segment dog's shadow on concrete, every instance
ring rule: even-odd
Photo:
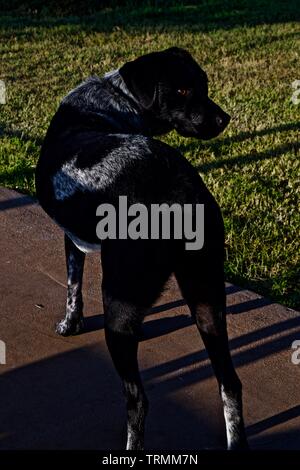
[[[121,449],[125,447],[125,409],[120,382],[108,356],[100,353],[98,348],[94,346],[58,355],[36,363],[28,365],[2,375],[0,382],[1,397],[0,406],[0,449],[102,449],[106,450]],[[225,436],[223,426],[217,421],[221,415],[218,411],[196,414],[190,411],[187,403],[185,407],[158,386],[145,387],[151,403],[146,436],[147,447],[153,449],[195,449],[211,447],[225,447]]]
[[[125,408],[119,379],[114,369],[108,352],[94,345],[51,357],[3,374],[0,380],[0,449],[120,449],[125,447]],[[207,394],[207,380],[212,378],[213,373],[204,349],[148,368],[141,372],[150,404],[150,411],[147,423],[146,444],[149,449],[193,450],[198,449],[224,449],[226,441],[221,405],[218,395],[216,382],[212,395]],[[295,327],[299,327],[299,318],[291,318],[232,339],[230,345],[236,367],[243,366],[289,347],[295,336]],[[297,449],[299,444],[299,430],[289,428],[286,432],[261,434],[266,430],[300,416],[300,404],[254,424],[246,428],[254,448],[274,448]],[[172,331],[191,326],[190,316],[184,314],[166,318],[155,318],[155,314],[184,304],[181,300],[154,307],[145,325],[144,340]],[[234,314],[240,314],[259,305],[264,299],[259,298],[234,306]],[[103,328],[103,316],[87,317],[87,331]],[[268,340],[260,343],[253,348],[252,343],[261,339]],[[235,286],[229,286],[228,291],[235,291]],[[240,351],[241,346],[248,346]]]
[[[90,346],[52,357],[3,374],[0,381],[0,449],[100,449],[109,450],[125,448],[125,409],[121,391],[121,385],[107,352],[100,352],[97,346]],[[201,351],[196,357],[190,358],[152,368],[142,373],[150,403],[150,411],[147,423],[146,442],[148,449],[194,450],[199,449],[225,449],[225,430],[216,386],[215,397],[202,396],[195,413],[191,400],[187,400],[181,394],[186,387],[211,376],[212,372],[210,366],[201,364],[207,354]],[[271,448],[297,449],[299,444],[299,429],[292,429],[272,435],[260,435],[261,432],[300,416],[300,405],[254,424],[247,429],[253,448]],[[152,379],[188,364],[191,360],[200,362],[198,373],[190,372],[179,381],[177,376],[158,382]],[[174,391],[179,391],[179,396],[174,395]]]

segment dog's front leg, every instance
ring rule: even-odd
[[[67,294],[66,313],[65,318],[56,324],[56,332],[62,336],[66,336],[79,333],[83,327],[83,316],[82,309],[83,311],[82,290],[82,280],[85,256],[83,252],[78,249],[67,235],[65,235],[65,249],[67,269],[68,281]]]

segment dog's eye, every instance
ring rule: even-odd
[[[185,97],[189,95],[188,94],[190,93],[190,90],[188,89],[179,89],[178,88],[177,93],[180,95]]]

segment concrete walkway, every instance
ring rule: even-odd
[[[63,235],[31,198],[0,188],[0,280],[0,339],[6,343],[6,365],[0,365],[0,449],[117,449],[125,446],[125,414],[119,380],[112,365],[104,340],[102,308],[100,289],[101,271],[99,255],[87,256],[84,285],[86,331],[79,336],[63,338],[56,335],[53,327],[55,322],[63,317],[66,289]],[[191,321],[175,282],[172,278],[165,292],[146,320],[144,327],[144,341],[140,344],[139,357],[145,386],[150,402],[150,411],[147,424],[146,443],[148,449],[186,449],[225,448],[225,430],[216,382],[198,333]],[[300,320],[299,313],[273,303],[253,293],[228,284],[228,320],[231,351],[244,387],[245,418],[251,447],[259,449],[300,449],[300,366],[291,363],[292,342],[300,337]]]

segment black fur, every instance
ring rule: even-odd
[[[144,316],[161,292],[170,274],[174,273],[205,343],[219,383],[227,424],[228,448],[244,448],[246,444],[242,413],[241,385],[231,362],[226,331],[223,255],[224,243],[223,223],[219,207],[196,171],[178,151],[152,137],[175,128],[181,134],[207,139],[217,136],[229,123],[229,116],[209,99],[206,74],[185,50],[172,48],[164,51],[149,54],[126,64],[117,71],[102,78],[92,77],[67,95],[62,102],[50,125],[42,149],[36,172],[37,195],[44,210],[65,230],[68,273],[68,294],[66,316],[57,326],[57,333],[65,335],[78,333],[83,326],[81,283],[85,255],[77,248],[98,249],[100,242],[96,235],[96,209],[102,202],[117,205],[119,195],[127,195],[129,204],[137,202],[149,206],[153,203],[202,203],[205,207],[204,247],[197,251],[186,251],[182,240],[102,240],[101,247],[106,340],[115,366],[123,381],[128,413],[128,434],[127,449],[143,449],[144,423],[148,405],[138,371],[137,352],[140,329]]]

